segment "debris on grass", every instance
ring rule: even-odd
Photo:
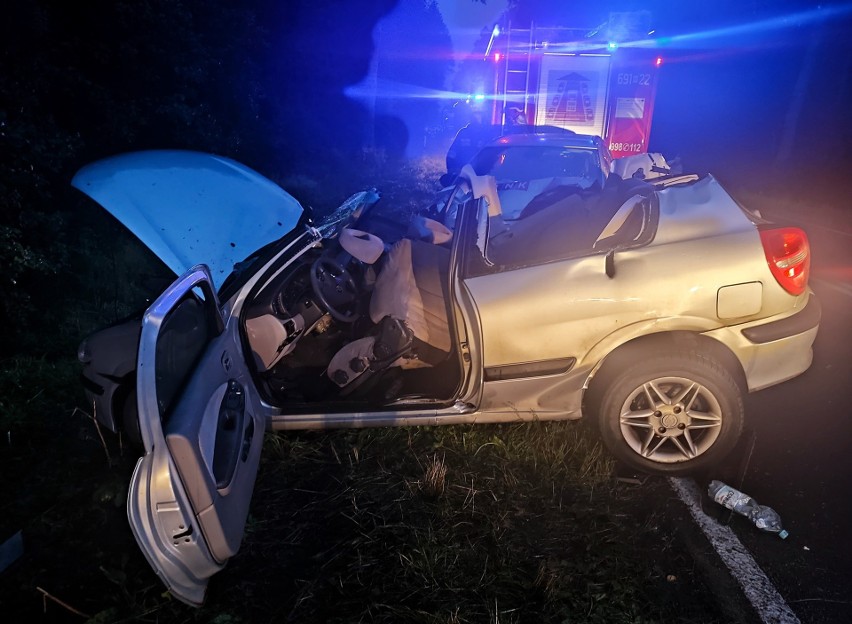
[[[72,613],[88,620],[91,616],[84,613],[73,607],[66,602],[52,595],[41,587],[36,587],[36,590],[42,594],[43,598],[43,612],[47,614],[47,605],[49,600],[59,605]]]

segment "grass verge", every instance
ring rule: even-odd
[[[135,546],[124,516],[125,489],[135,458],[107,437],[113,463],[108,463],[92,424],[79,413],[62,421],[69,444],[54,454],[33,452],[17,459],[21,479],[5,487],[4,531],[24,528],[25,556],[5,572],[0,594],[5,611],[19,620],[86,621],[41,594],[39,587],[88,616],[90,622],[411,622],[434,623],[491,622],[707,622],[722,621],[690,558],[679,551],[672,536],[672,517],[658,505],[668,494],[663,481],[648,481],[642,488],[617,482],[612,475],[612,463],[593,434],[581,422],[363,430],[268,435],[242,550],[211,582],[206,606],[195,611],[170,598]],[[2,456],[4,473],[12,456]],[[25,491],[47,493],[27,498]]]

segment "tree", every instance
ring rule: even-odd
[[[257,61],[267,40],[255,17],[257,9],[212,8],[199,0],[95,0],[77,5],[54,0],[12,2],[3,23],[0,82],[0,258],[5,269],[0,279],[0,323],[16,331],[4,331],[0,340],[0,356],[28,348],[48,349],[67,348],[67,343],[56,338],[54,329],[66,326],[70,307],[103,284],[91,283],[92,268],[104,259],[80,255],[99,251],[83,241],[89,225],[81,220],[81,196],[68,186],[74,171],[90,160],[123,151],[156,147],[199,148],[258,162],[266,131],[256,114],[262,89]]]
[[[374,34],[376,49],[374,70],[374,112],[380,115],[376,133],[373,138],[377,145],[400,155],[405,152],[407,139],[409,153],[419,153],[423,148],[427,130],[440,124],[440,99],[446,90],[448,75],[453,63],[450,35],[434,0],[401,0],[393,13],[379,23]],[[388,132],[388,117],[400,119],[396,132]]]

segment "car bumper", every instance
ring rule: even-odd
[[[821,317],[821,304],[812,292],[807,303],[801,310],[781,319],[768,322],[764,320],[734,327],[725,327],[706,334],[728,345],[742,364],[749,391],[753,392],[786,381],[803,373],[811,364],[813,355],[812,346],[817,334]]]
[[[801,311],[785,318],[743,329],[742,334],[751,342],[757,344],[764,344],[803,334],[807,332],[818,328],[821,318],[821,304],[812,292],[807,303]]]

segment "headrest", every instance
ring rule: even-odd
[[[419,215],[413,218],[410,225],[409,232],[421,240],[435,244],[442,244],[448,242],[452,237],[452,231],[441,223],[430,218]]]
[[[358,260],[367,264],[371,264],[375,263],[384,251],[384,244],[380,238],[370,233],[350,228],[344,228],[339,235],[339,241],[344,250]]]

